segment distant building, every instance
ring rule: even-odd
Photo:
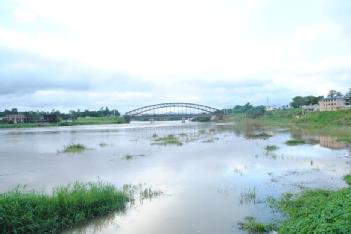
[[[312,112],[319,111],[320,109],[320,105],[304,105],[303,107],[302,105],[302,110],[305,112]]]
[[[276,106],[267,106],[266,109],[266,111],[273,111],[278,109],[278,107]]]
[[[345,109],[346,104],[345,99],[344,97],[329,97],[319,101],[319,107],[320,111],[335,111]]]
[[[12,114],[5,116],[3,119],[3,120],[8,122],[9,123],[22,123],[26,121],[26,119],[25,115],[21,114]]]
[[[348,93],[346,94],[344,98],[345,100],[345,105],[350,107],[351,105],[351,88],[350,88]]]

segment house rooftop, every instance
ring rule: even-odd
[[[323,99],[324,100],[331,100],[340,99],[344,99],[344,97],[328,97]]]

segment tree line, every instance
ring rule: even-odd
[[[5,111],[0,111],[0,118],[4,118],[11,115],[18,115],[20,114],[24,116],[26,122],[58,122],[62,120],[74,120],[78,118],[91,117],[101,117],[116,116],[120,116],[119,110],[115,109],[110,110],[108,107],[102,107],[98,110],[89,110],[87,109],[83,111],[77,110],[71,110],[67,113],[61,112],[58,110],[53,109],[52,111],[20,111],[16,108],[8,109],[3,110]]]
[[[242,105],[237,105],[230,109],[223,109],[224,113],[229,114],[235,114],[242,113],[247,115],[245,116],[252,118],[256,118],[262,116],[266,111],[266,107],[262,105],[256,106],[251,105],[250,103],[246,103],[245,105],[241,106]]]

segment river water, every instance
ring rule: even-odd
[[[325,188],[334,189],[346,186],[341,177],[350,172],[351,155],[349,146],[337,142],[335,138],[288,129],[263,129],[259,126],[210,123],[175,122],[134,122],[124,125],[85,126],[0,130],[0,192],[5,192],[19,184],[24,185],[29,189],[33,188],[49,192],[54,187],[80,181],[84,182],[95,181],[110,182],[121,188],[124,184],[131,184],[162,191],[162,195],[137,201],[122,213],[117,213],[94,220],[88,224],[66,231],[66,233],[175,234],[182,233],[242,233],[237,224],[247,216],[254,216],[260,221],[269,221],[276,216],[263,201],[270,196],[277,197],[286,192],[297,192],[307,188]],[[155,138],[170,135],[178,136],[183,145],[154,145]],[[89,149],[79,154],[60,153],[64,146],[73,143],[85,144]],[[284,143],[292,138],[306,140],[306,145],[289,146]],[[279,149],[272,151],[266,151],[267,145],[275,145]]]

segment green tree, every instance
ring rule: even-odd
[[[343,96],[341,92],[334,90],[330,90],[328,94],[329,99],[330,98],[341,97]]]

